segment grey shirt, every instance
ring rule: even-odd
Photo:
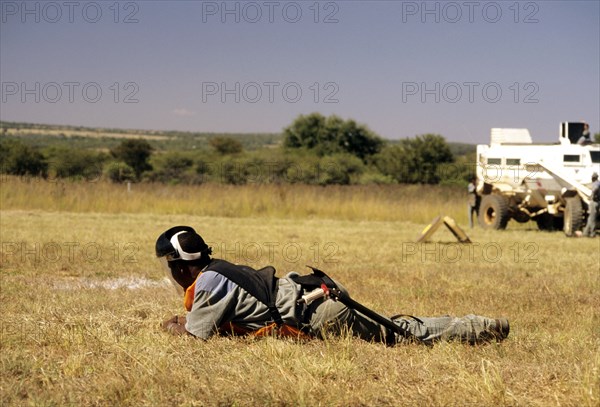
[[[271,315],[266,305],[262,303],[238,285],[217,272],[206,270],[197,279],[195,289],[193,306],[187,317],[186,330],[198,338],[206,339],[217,333],[219,327],[230,322],[238,326],[252,330],[259,329],[273,322]],[[298,273],[290,273],[279,279],[277,292],[276,305],[284,323],[296,326],[298,325],[297,308],[297,300],[302,293],[301,287],[288,277]]]

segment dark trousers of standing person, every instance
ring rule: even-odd
[[[474,215],[476,220],[477,219],[478,213],[478,209],[476,205],[473,205],[469,204],[468,207],[468,211],[469,227],[472,228],[474,227],[473,217]]]

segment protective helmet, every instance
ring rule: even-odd
[[[166,273],[178,292],[181,292],[183,288],[176,280],[173,275],[175,269],[174,266],[176,261],[197,262],[207,261],[212,250],[192,227],[186,226],[177,226],[167,230],[159,236],[156,242],[155,249],[156,255],[163,265]]]

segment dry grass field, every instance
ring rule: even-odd
[[[468,230],[474,245],[458,245],[448,231],[438,231],[430,244],[414,245],[415,238],[432,217],[443,212],[465,225],[464,195],[451,189],[399,187],[346,188],[200,186],[193,188],[136,185],[128,195],[123,186],[95,183],[70,184],[22,181],[10,178],[0,183],[1,292],[0,405],[146,406],[173,405],[196,406],[381,406],[598,406],[600,402],[599,239],[566,239],[563,234],[538,232],[534,224],[499,232]],[[156,235],[176,224],[191,224],[211,243],[218,257],[257,266],[272,263],[281,275],[288,271],[305,271],[305,264],[317,265],[346,286],[354,298],[383,314],[406,312],[414,315],[475,314],[510,318],[512,331],[507,341],[480,346],[444,342],[432,347],[409,345],[391,348],[346,337],[303,343],[285,339],[213,338],[207,341],[170,337],[158,328],[161,320],[183,311],[181,300],[166,282],[152,251]]]
[[[142,132],[138,131],[134,132],[125,132],[127,131],[117,132],[113,131],[109,132],[102,129],[95,129],[89,128],[85,130],[79,130],[72,128],[61,128],[58,126],[48,126],[51,127],[57,127],[55,128],[8,128],[3,135],[20,137],[18,136],[32,135],[56,137],[67,137],[65,138],[78,137],[105,138],[128,139],[143,139],[164,140],[168,140],[170,137],[155,134]]]

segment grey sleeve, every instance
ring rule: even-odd
[[[195,297],[192,309],[187,316],[186,330],[195,336],[203,339],[207,339],[216,333],[218,329],[226,320],[232,309],[235,309],[237,300],[236,290],[238,287],[234,283],[217,273],[209,271],[202,274],[198,279],[196,283]]]

